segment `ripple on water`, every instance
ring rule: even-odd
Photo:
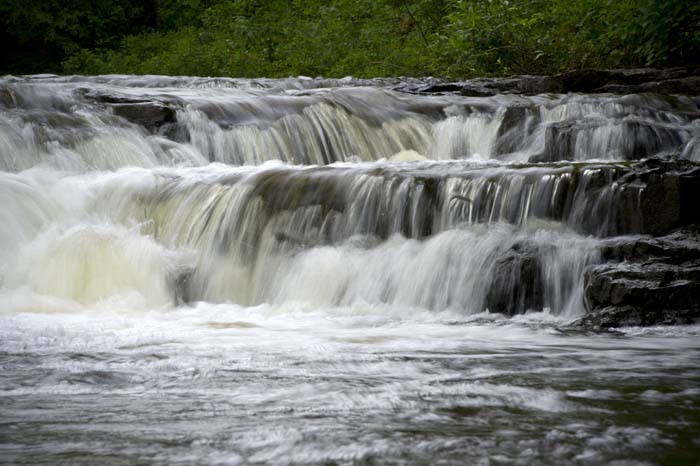
[[[0,316],[0,352],[3,370],[0,410],[2,438],[0,454],[10,461],[54,465],[56,457],[75,464],[153,462],[157,464],[371,464],[521,464],[525,465],[608,464],[692,464],[700,449],[692,434],[700,428],[700,369],[700,346],[692,328],[625,333],[621,336],[552,332],[552,323],[478,321],[455,323],[454,316],[414,314],[402,319],[392,310],[375,309],[391,318],[380,319],[368,313],[295,309],[291,314],[267,307],[205,306],[144,313],[17,314]]]

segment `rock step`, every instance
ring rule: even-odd
[[[665,69],[642,68],[638,69],[615,69],[611,70],[581,69],[548,76],[517,75],[509,77],[491,78],[479,78],[455,82],[432,84],[420,87],[401,86],[395,89],[405,92],[424,94],[456,93],[467,96],[492,96],[505,93],[525,95],[579,93],[614,93],[618,94],[653,93],[668,95],[682,94],[700,96],[700,67],[679,67]]]
[[[574,325],[592,328],[613,328],[623,326],[639,326],[689,324],[700,321],[700,235],[697,230],[683,230],[661,238],[628,238],[609,240],[602,248],[603,259],[617,261],[589,267],[584,274],[584,303],[588,313]]]

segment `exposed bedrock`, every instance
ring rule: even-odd
[[[255,176],[255,186],[250,192],[251,199],[261,203],[266,219],[287,212],[301,212],[313,208],[319,229],[333,241],[345,238],[341,231],[387,238],[396,233],[412,238],[424,238],[464,223],[502,223],[521,224],[536,219],[558,221],[581,233],[603,237],[631,234],[665,235],[677,228],[700,223],[700,211],[696,203],[700,196],[700,164],[681,160],[655,158],[632,164],[583,164],[571,166],[534,167],[530,165],[506,168],[496,167],[475,168],[468,164],[453,164],[446,173],[441,165],[412,172],[383,167],[365,169],[323,168],[300,171],[281,168],[268,170]],[[231,177],[225,184],[238,184],[240,177]]]
[[[700,320],[700,307],[698,300],[700,293],[700,261],[678,265],[652,262],[609,264],[592,267],[584,274],[585,286],[585,300],[587,315],[579,321],[581,325],[605,328],[624,326],[637,326],[687,324]]]
[[[639,84],[622,84],[610,83],[603,86],[595,91],[602,93],[613,93],[617,94],[648,93],[663,94],[700,95],[700,76],[690,76],[678,78],[647,82]]]
[[[680,264],[690,261],[700,261],[700,230],[696,227],[681,229],[664,236],[658,237],[639,236],[610,238],[603,241],[600,249],[602,260],[619,262],[626,261],[645,261],[654,260],[670,264]]]
[[[580,204],[574,208],[572,220],[568,221],[580,232],[605,236],[629,234],[646,234],[656,236],[661,236],[669,233],[675,229],[700,224],[700,210],[697,203],[700,198],[700,164],[672,158],[659,158],[655,157],[628,166],[628,168],[617,171],[610,171],[603,169],[596,171],[588,170],[576,189],[585,195],[575,196],[574,201]]]
[[[149,97],[141,97],[113,92],[78,89],[76,93],[86,99],[111,108],[114,114],[142,127],[152,132],[156,131],[164,125],[176,122],[176,109],[181,105],[172,97],[164,97],[160,100]]]
[[[609,328],[624,326],[639,326],[685,324],[700,321],[700,236],[697,229],[680,231],[661,238],[627,238],[608,240],[601,250],[603,257],[614,262],[589,267],[584,274],[584,301],[587,313],[577,324],[588,327]]]
[[[634,165],[634,170],[619,179],[620,184],[639,188],[635,190],[623,190],[620,201],[623,206],[623,215],[633,216],[634,204],[637,203],[642,223],[638,232],[658,236],[668,233],[675,228],[700,224],[700,210],[697,203],[700,198],[700,165],[686,161],[658,158],[652,158]]]
[[[643,93],[700,95],[700,70],[696,67],[678,67],[680,68],[657,69],[652,68],[612,70],[582,69],[549,76],[520,75],[500,78],[478,78],[464,81],[444,83],[434,83],[420,87],[401,87],[396,89],[409,92],[431,94],[436,93],[457,93],[467,96],[491,96],[502,93],[520,94],[527,95],[576,92],[583,93],[615,93],[620,94]]]

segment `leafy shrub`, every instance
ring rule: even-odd
[[[7,71],[55,71],[57,57],[63,57],[62,72],[90,74],[109,73],[212,75],[250,77],[263,76],[316,75],[335,76],[439,75],[453,78],[520,73],[552,73],[580,67],[624,67],[686,65],[700,62],[700,3],[695,0],[223,0],[97,1],[78,0],[74,3],[40,0],[25,10],[19,0],[8,0],[7,6],[0,6],[9,39],[24,44],[11,59]],[[57,9],[53,20],[41,12],[43,3]],[[85,21],[70,20],[72,12]],[[49,32],[43,37],[37,27]]]

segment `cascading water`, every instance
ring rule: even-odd
[[[154,451],[137,438],[161,431],[160,463],[368,464],[374,461],[429,464],[435,456],[447,463],[490,457],[485,464],[592,464],[628,458],[658,462],[653,446],[681,444],[698,411],[698,327],[678,327],[671,347],[663,335],[629,332],[641,346],[627,348],[604,336],[567,335],[556,328],[583,315],[583,280],[585,268],[603,261],[602,243],[607,237],[653,233],[655,212],[645,204],[651,188],[637,181],[628,161],[661,154],[700,161],[700,98],[641,95],[565,95],[472,97],[406,94],[395,90],[398,80],[249,80],[118,76],[88,77],[38,76],[0,79],[0,362],[9,375],[0,382],[0,460],[53,464],[57,453],[68,463],[93,464],[96,444],[123,449],[125,463],[140,463]],[[652,426],[639,419],[605,421],[613,406],[659,405],[661,399],[681,405],[687,427],[674,426],[668,415]],[[83,431],[76,396],[101,404],[143,394],[123,415],[93,412],[89,424],[114,423],[70,447],[68,439]],[[26,409],[49,404],[51,422],[47,426]],[[649,381],[638,367],[658,374]],[[600,349],[600,360],[591,359],[590,349]],[[219,414],[241,420],[219,423]],[[631,379],[617,372],[628,365]],[[175,416],[184,420],[164,428]]]

